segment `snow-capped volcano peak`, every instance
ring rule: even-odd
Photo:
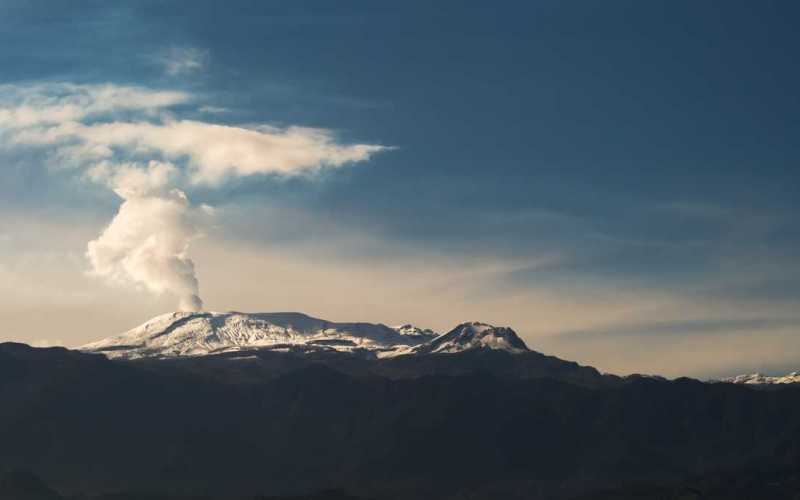
[[[528,352],[526,345],[511,328],[500,328],[477,322],[463,323],[441,337],[432,331],[408,324],[392,328],[382,324],[331,322],[295,312],[267,313],[213,312],[174,312],[158,316],[125,333],[82,346],[83,351],[101,353],[111,358],[133,359],[196,356],[237,351],[263,350],[303,352],[336,351],[383,358],[410,354],[453,353],[476,349],[500,350],[515,353]]]
[[[496,327],[482,322],[468,322],[459,325],[449,332],[425,344],[420,345],[413,349],[415,353],[455,353],[473,349],[500,350],[515,353],[520,353],[529,351],[526,345],[510,327]]]
[[[158,316],[121,335],[85,345],[81,350],[102,353],[109,357],[132,359],[150,357],[196,356],[222,352],[250,349],[293,349],[379,352],[414,346],[431,339],[423,335],[409,335],[381,324],[361,323],[337,323],[311,317],[301,313],[264,313],[252,314],[236,312],[175,312]]]

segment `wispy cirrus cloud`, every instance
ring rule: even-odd
[[[656,321],[617,325],[607,325],[601,329],[591,330],[583,330],[561,333],[561,337],[568,337],[578,340],[600,336],[611,337],[656,336],[672,335],[676,336],[709,335],[730,335],[744,332],[778,330],[800,326],[800,314],[793,317],[757,317],[702,319],[695,319],[691,320],[679,319],[668,321]]]
[[[150,155],[174,161],[185,160],[192,182],[197,184],[220,185],[226,178],[263,174],[296,175],[327,167],[339,167],[349,163],[365,161],[373,154],[388,149],[384,146],[363,144],[343,145],[338,143],[330,130],[301,127],[280,128],[264,125],[253,127],[230,126],[191,120],[174,120],[167,118],[157,122],[108,122],[88,124],[73,122],[28,128],[15,133],[10,140],[17,145],[42,146],[54,146],[71,161],[82,163],[122,157],[126,159]]]
[[[0,130],[41,129],[77,122],[100,115],[111,115],[130,112],[151,116],[167,108],[190,101],[191,96],[185,92],[170,90],[158,90],[135,86],[124,86],[109,84],[36,83],[23,85],[0,85]]]

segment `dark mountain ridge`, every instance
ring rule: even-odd
[[[0,344],[0,467],[31,470],[63,495],[94,495],[125,491],[220,496],[301,494],[305,491],[338,488],[369,498],[567,498],[640,481],[669,482],[758,463],[783,468],[796,467],[800,453],[800,391],[794,387],[768,392],[730,384],[708,384],[688,379],[672,381],[604,376],[592,369],[535,353],[480,351],[368,361],[341,353],[309,356],[274,352],[160,360],[120,361],[59,348],[38,349],[19,344]]]

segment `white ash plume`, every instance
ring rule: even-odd
[[[87,256],[95,274],[116,283],[135,283],[157,294],[168,293],[178,298],[180,311],[198,311],[203,307],[193,261],[188,256],[189,243],[199,234],[199,215],[181,190],[167,188],[177,169],[170,163],[150,162],[146,167],[134,164],[114,165],[106,163],[100,164],[89,170],[89,176],[96,181],[105,182],[124,200],[115,217],[99,237],[88,244]]]

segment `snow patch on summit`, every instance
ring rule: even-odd
[[[430,329],[423,329],[419,327],[409,324],[397,326],[391,327],[396,331],[402,335],[409,337],[427,340],[433,339],[439,336],[439,334]]]
[[[456,353],[476,349],[503,351],[517,354],[530,351],[526,345],[511,328],[494,326],[479,322],[468,322],[458,326],[446,334],[439,337],[428,343],[420,345],[413,349],[413,352],[423,354],[437,354]]]
[[[322,350],[350,352],[359,351],[378,352],[416,345],[427,340],[424,336],[416,337],[404,334],[382,324],[358,323],[337,323],[315,318],[299,313],[267,313],[251,314],[235,312],[175,312],[159,316],[121,335],[85,345],[80,350],[102,353],[111,358],[133,359],[155,357],[199,356],[224,352],[258,349],[280,349],[291,347],[318,351]]]

